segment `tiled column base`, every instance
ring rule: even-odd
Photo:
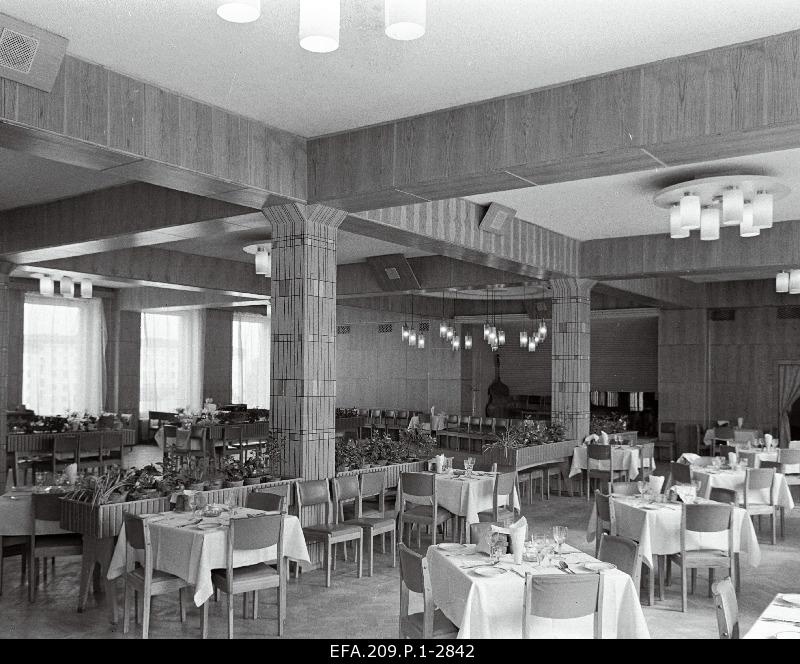
[[[4,492],[8,466],[7,445],[7,410],[8,406],[9,340],[9,327],[10,295],[9,290],[10,272],[17,266],[0,260],[0,493]]]
[[[332,477],[335,473],[335,417],[336,371],[335,352],[336,330],[336,230],[346,216],[345,212],[317,205],[289,204],[264,208],[264,213],[272,228],[272,266],[271,285],[272,307],[271,364],[271,425],[273,433],[286,441],[282,467],[284,474],[313,479]]]
[[[582,439],[589,433],[590,421],[590,290],[596,282],[592,280],[568,278],[552,280],[553,295],[552,308],[552,396],[551,419],[565,424],[567,439]]]

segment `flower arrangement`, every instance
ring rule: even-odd
[[[370,439],[349,439],[337,441],[336,446],[336,467],[342,469],[360,468],[368,465],[379,465],[401,463],[414,459],[429,456],[435,447],[435,441],[428,433],[421,431],[404,431],[400,430],[400,441],[393,440],[388,434],[375,432]]]
[[[507,430],[499,435],[495,435],[484,444],[483,451],[498,450],[510,450],[537,445],[559,442],[565,440],[566,432],[565,426],[559,422],[546,423],[535,421],[527,421],[523,424],[510,426]]]
[[[607,417],[592,415],[590,421],[590,433],[599,435],[604,430],[607,434],[620,433],[627,431],[627,415],[621,415],[618,413],[613,413]]]

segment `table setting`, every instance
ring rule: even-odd
[[[177,511],[156,513],[145,516],[150,527],[152,552],[155,569],[171,573],[195,585],[194,602],[200,607],[213,593],[211,570],[227,567],[227,541],[230,518],[249,518],[271,513],[248,508],[213,504],[185,512]],[[305,562],[310,562],[299,519],[295,516],[284,515],[283,553],[285,557]],[[273,560],[276,554],[276,546],[271,548],[234,552],[233,567],[240,567]],[[125,571],[125,555],[127,543],[124,525],[119,535],[107,576],[110,580],[121,576]]]
[[[708,499],[712,488],[722,488],[735,490],[741,503],[746,473],[743,461],[732,467],[730,463],[726,464],[720,461],[710,465],[701,466],[693,464],[691,468],[692,478],[701,482],[700,495]],[[773,488],[775,504],[788,510],[794,509],[794,503],[789,487],[783,474],[776,473]],[[769,502],[768,489],[760,492],[753,491],[755,502]]]
[[[641,463],[640,458],[641,448],[635,445],[615,444],[610,444],[612,449],[611,458],[612,470],[617,471],[623,471],[627,473],[630,480],[634,480],[638,477]],[[575,447],[573,453],[569,476],[572,477],[587,469],[587,451],[585,445]],[[608,463],[604,461],[595,461],[598,470],[608,470]],[[653,461],[650,471],[655,470],[655,461]]]
[[[779,593],[767,607],[743,638],[748,639],[800,639],[800,594]]]

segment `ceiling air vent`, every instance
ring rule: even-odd
[[[424,322],[420,322],[419,325],[419,331],[422,332],[429,332],[430,330],[430,324],[429,320]]]
[[[735,309],[730,308],[728,309],[713,309],[709,311],[709,319],[712,321],[731,321],[735,320]]]
[[[777,308],[777,314],[776,316],[778,320],[800,319],[800,306],[796,305],[788,305],[786,306],[781,306]]]
[[[29,74],[40,42],[36,39],[5,27],[0,35],[0,66],[11,69],[24,74]]]
[[[393,330],[393,325],[390,323],[386,324],[382,324],[378,325],[378,333],[381,334],[391,333]]]
[[[351,333],[351,326],[349,325],[340,325],[338,326],[337,327],[337,335],[346,335]]]
[[[65,57],[68,41],[61,36],[48,32],[28,23],[0,14],[0,78],[8,79],[47,92],[51,92]]]
[[[385,269],[387,276],[390,280],[400,280],[400,275],[396,267],[391,267]]]

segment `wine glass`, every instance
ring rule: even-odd
[[[640,480],[638,481],[637,482],[637,488],[640,495],[640,499],[644,500],[644,495],[646,491],[647,487],[647,483],[644,481]]]
[[[545,533],[541,532],[535,532],[532,539],[538,563],[541,568],[546,553],[546,549],[548,545],[548,539]]]
[[[565,526],[553,526],[553,539],[557,546],[557,556],[558,560],[563,559],[562,552],[562,546],[566,540],[568,531],[568,528]]]
[[[225,504],[228,509],[231,518],[234,518],[236,515],[237,502],[232,490],[226,496],[225,500]]]
[[[207,503],[206,496],[201,493],[197,493],[194,497],[194,505],[195,517],[202,516],[203,509],[204,509]]]

